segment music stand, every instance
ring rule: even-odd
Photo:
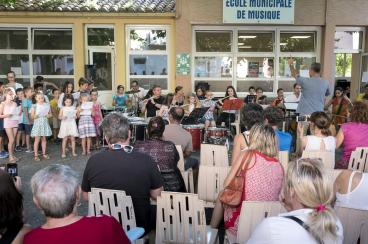
[[[195,108],[189,115],[189,116],[183,118],[181,124],[184,125],[189,125],[198,124],[199,120],[206,114],[210,107],[204,107],[200,108]]]
[[[222,108],[223,111],[230,110],[228,111],[235,110],[240,110],[244,103],[245,102],[241,99],[237,98],[238,99],[228,99],[224,100],[224,102]],[[229,115],[229,129],[231,132],[231,118]]]

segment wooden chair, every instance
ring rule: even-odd
[[[213,207],[219,193],[219,192],[223,190],[223,185],[224,181],[228,174],[230,170],[229,166],[226,167],[218,166],[200,165],[199,169],[198,184],[198,195],[200,199],[206,202],[206,207]]]
[[[275,201],[264,201],[260,202],[256,201],[243,201],[240,215],[239,219],[237,239],[236,243],[244,243],[250,238],[251,234],[259,223],[265,218],[270,217],[276,216],[286,211],[283,206],[279,202]]]
[[[368,220],[368,211],[364,210],[360,210],[342,207],[336,207],[336,212],[343,226],[344,234],[344,239],[343,243],[346,244],[356,244],[358,240],[362,233],[361,231],[367,228],[364,223]],[[366,233],[364,233],[364,238],[366,235]],[[361,242],[359,243],[363,243],[365,242]]]
[[[156,237],[156,243],[196,243],[200,244],[215,243],[217,235],[217,229],[213,229],[206,225],[206,221],[203,201],[198,199],[198,194],[167,192],[163,191],[157,199]]]
[[[350,169],[363,172],[368,172],[368,148],[366,147],[358,147],[360,148],[356,148],[356,150],[352,152],[349,162],[348,170],[349,169]]]
[[[335,165],[335,152],[325,151],[308,151],[304,150],[302,154],[302,158],[320,158],[327,169],[334,169]]]
[[[121,225],[126,233],[135,228],[136,228],[136,221],[135,216],[134,209],[131,197],[126,195],[125,191],[112,190],[96,188],[92,188],[89,194],[88,209],[88,216],[95,216],[103,214],[111,216],[115,218]],[[135,243],[144,243],[143,239],[138,239]]]
[[[281,163],[283,167],[285,172],[286,172],[289,161],[289,152],[287,151],[279,151],[278,158],[279,162]]]
[[[200,161],[200,165],[224,166],[229,166],[229,162],[228,153],[227,147],[225,145],[205,144],[201,144]]]
[[[187,191],[187,192],[194,193],[194,183],[193,172],[191,168],[187,170],[185,170],[185,164],[184,160],[183,151],[181,145],[176,145],[176,148],[179,154],[180,160],[179,158],[178,167],[182,175]]]

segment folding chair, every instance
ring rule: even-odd
[[[126,195],[125,191],[112,190],[96,188],[92,188],[89,194],[88,208],[88,216],[96,216],[102,214],[108,215],[113,217],[120,223],[124,230],[129,237],[129,232],[135,232],[140,229],[142,230],[141,235],[145,234],[144,233],[144,228],[136,228],[136,222],[134,210],[132,201],[131,197]],[[136,241],[136,243],[143,243],[142,239]]]
[[[289,152],[287,151],[279,151],[278,157],[279,161],[282,165],[284,169],[285,173],[286,171],[288,166],[289,160]]]
[[[251,234],[259,223],[264,219],[268,217],[278,216],[281,213],[287,212],[286,211],[283,206],[279,202],[275,201],[243,201],[240,216],[239,218],[237,239],[236,243],[244,243],[250,238]]]
[[[224,166],[229,166],[229,162],[228,153],[227,147],[225,145],[205,144],[201,144],[200,161],[200,165]]]
[[[366,233],[363,233],[360,231],[368,228],[365,225],[365,223],[368,219],[368,211],[366,210],[359,210],[350,208],[340,207],[336,207],[336,212],[343,226],[344,235],[344,239],[343,243],[346,244],[356,244],[358,240],[361,235],[365,237],[366,237]],[[359,243],[363,243],[365,242],[361,242]]]
[[[335,152],[327,151],[308,151],[304,150],[302,154],[302,158],[320,158],[327,169],[334,169],[335,165]]]
[[[181,145],[176,145],[176,148],[179,154],[180,160],[179,158],[178,167],[182,175],[187,191],[187,192],[194,193],[194,183],[193,172],[191,168],[187,170],[185,170],[185,164],[184,160],[183,151]]]
[[[198,185],[198,195],[200,199],[206,202],[206,207],[214,207],[214,204],[220,191],[222,191],[224,187],[223,184],[225,179],[230,171],[230,167],[202,165],[201,164],[199,168]]]
[[[213,229],[206,225],[206,222],[204,206],[204,202],[198,199],[198,194],[167,192],[163,191],[157,199],[156,237],[156,243],[196,243],[200,244],[215,243],[217,236],[217,229]]]
[[[364,172],[368,172],[368,148],[366,147],[359,147],[354,151],[353,151],[350,158],[349,163],[348,169],[352,169],[352,170]]]

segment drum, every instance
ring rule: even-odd
[[[226,142],[230,134],[229,129],[225,128],[221,128],[211,127],[207,129],[205,133],[205,142],[207,143],[219,145],[225,145]]]
[[[202,143],[204,125],[183,125],[183,128],[189,132],[191,134],[192,138],[193,150],[195,151],[199,151],[200,149],[201,141]]]
[[[146,122],[142,121],[133,121],[135,122],[130,122],[131,136],[131,143],[133,143],[133,144],[137,141],[144,141],[146,138],[146,129],[148,124]]]

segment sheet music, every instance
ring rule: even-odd
[[[50,110],[50,105],[46,103],[45,103],[42,105],[37,104],[36,109],[36,115],[39,117],[46,117],[48,114]]]
[[[81,110],[80,115],[86,115],[84,116],[92,115],[92,112],[93,102],[84,102],[86,103],[82,103],[81,107],[82,111]]]
[[[298,106],[298,103],[289,103],[285,102],[284,105],[287,110],[296,110]]]
[[[63,111],[63,115],[68,119],[75,119],[76,117],[76,109],[68,109],[70,110],[65,110]]]

